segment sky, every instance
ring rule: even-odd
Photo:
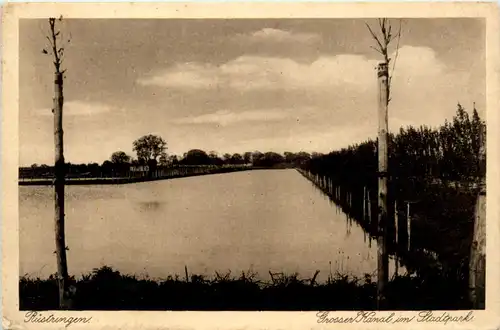
[[[231,153],[251,151],[301,151],[326,153],[377,136],[377,83],[376,66],[382,57],[372,47],[376,45],[364,23],[376,28],[376,19],[236,19],[224,20],[144,19],[136,20],[114,19],[68,19],[61,22],[60,27],[65,49],[63,67],[67,70],[64,85],[64,145],[66,162],[75,163],[104,162],[114,151],[121,150],[133,155],[132,142],[145,134],[159,134],[167,143],[167,153],[181,155],[191,149]],[[399,48],[395,39],[390,50],[393,60],[389,129],[394,132],[407,125],[439,125],[452,118],[459,102],[471,112],[474,101],[480,115],[485,115],[485,21],[476,18],[402,19]],[[50,57],[41,53],[48,43],[46,39],[48,20],[22,19],[20,23],[19,44],[19,116],[20,166],[54,162],[53,117],[51,112],[53,92],[53,65]],[[400,20],[393,19],[393,31],[399,28]]]

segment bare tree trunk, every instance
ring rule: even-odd
[[[387,18],[380,18],[378,21],[381,35],[377,35],[367,23],[366,25],[372,37],[376,41],[377,47],[371,47],[383,56],[383,62],[379,64],[377,69],[379,86],[378,95],[379,96],[378,105],[379,112],[378,117],[379,121],[378,130],[378,227],[379,236],[377,243],[378,243],[378,270],[377,293],[377,301],[378,309],[385,309],[385,288],[388,281],[388,269],[389,259],[387,254],[388,222],[389,218],[388,213],[388,189],[387,185],[388,175],[388,107],[390,100],[390,88],[392,77],[389,73],[389,64],[391,60],[388,53],[389,44],[396,38],[398,39],[392,70],[394,70],[399,48],[399,40],[401,33],[401,19],[398,34],[392,35],[392,27]]]
[[[59,290],[59,307],[62,309],[69,309],[68,274],[66,253],[65,232],[65,210],[64,206],[65,176],[65,167],[63,141],[63,105],[64,101],[63,94],[63,74],[60,69],[60,63],[59,50],[57,47],[57,33],[55,30],[55,19],[50,19],[51,37],[54,59],[55,70],[54,79],[54,91],[55,95],[53,101],[54,123],[55,164],[54,170],[55,174],[54,184],[55,196],[55,236],[58,280]]]
[[[389,92],[388,77],[388,65],[386,61],[378,65],[379,97],[379,106],[378,149],[378,170],[379,174],[378,183],[378,222],[379,228],[378,251],[378,268],[377,297],[378,309],[384,308],[385,304],[385,288],[388,281],[388,265],[387,242],[387,180],[388,152],[387,148],[388,128],[388,96]]]
[[[479,190],[475,206],[473,239],[471,249],[469,268],[469,278],[470,300],[474,309],[481,309],[485,307],[485,287],[486,255],[486,181],[484,176],[479,180]],[[485,172],[485,143],[483,135],[483,128],[481,125],[480,138],[480,149],[478,159],[480,172],[483,176]]]
[[[470,297],[473,309],[481,309],[485,307],[485,285],[486,251],[486,204],[486,198],[485,193],[478,195],[476,203],[474,227],[474,234],[471,249],[469,277]]]
[[[61,73],[55,73],[55,80],[54,116],[54,131],[55,153],[55,179],[54,183],[55,191],[55,226],[56,248],[57,263],[59,286],[59,290],[60,308],[64,309],[69,307],[67,303],[67,282],[68,276],[66,252],[65,233],[65,204],[64,200],[65,184],[65,170],[63,148],[62,110],[63,99],[62,92],[62,77]]]

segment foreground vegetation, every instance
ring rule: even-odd
[[[260,281],[256,273],[243,273],[238,276],[216,274],[212,277],[192,275],[188,278],[170,277],[164,280],[153,280],[146,277],[140,278],[123,274],[108,267],[103,267],[77,279],[71,278],[73,309],[79,310],[376,310],[376,285],[368,274],[363,279],[340,274],[330,275],[325,283],[316,283],[316,275],[309,279],[302,279],[295,275],[274,274],[270,282]],[[414,276],[406,275],[395,277],[390,281],[388,288],[389,310],[414,310],[433,309],[438,310],[471,309],[467,299],[454,291],[454,280],[435,273],[430,273],[423,276]],[[20,278],[20,310],[58,310],[58,294],[56,277],[52,276],[46,279],[24,277]]]

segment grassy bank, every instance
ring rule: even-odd
[[[176,276],[161,280],[155,280],[126,275],[107,267],[103,267],[77,279],[72,278],[74,309],[81,310],[372,310],[376,309],[376,285],[367,274],[364,278],[355,278],[339,274],[333,275],[325,283],[317,283],[314,275],[312,279],[299,278],[296,274],[288,275],[273,275],[271,281],[262,281],[253,273],[243,273],[237,276],[215,274],[211,277],[199,275],[192,275],[187,279]],[[470,309],[469,302],[454,290],[453,279],[448,279],[439,274],[428,274],[424,276],[412,276],[406,275],[393,278],[388,285],[388,309],[396,310],[453,309]],[[56,277],[52,276],[47,279],[20,277],[20,310],[57,310],[58,300],[58,290]]]

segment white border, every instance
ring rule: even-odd
[[[497,130],[499,122],[499,43],[498,33],[499,29],[498,10],[495,3],[331,3],[292,3],[77,3],[49,3],[7,4],[3,11],[3,76],[2,165],[2,221],[3,247],[2,251],[3,315],[9,327],[42,329],[62,326],[23,323],[25,313],[18,310],[18,259],[19,255],[18,218],[18,110],[19,81],[18,58],[18,19],[23,18],[44,18],[52,16],[70,18],[347,18],[402,17],[406,18],[421,17],[484,17],[486,21],[487,117],[488,132],[487,143],[487,279],[486,311],[474,311],[475,318],[472,323],[446,325],[458,329],[487,329],[500,328],[499,269],[499,239],[500,233],[498,199],[499,168],[499,142]],[[53,312],[59,316],[92,316],[90,325],[72,325],[70,327],[115,328],[224,329],[262,328],[267,329],[354,328],[397,328],[397,325],[368,324],[317,324],[314,312],[110,312]],[[436,323],[411,323],[403,326],[413,329],[427,328],[438,329],[445,325]],[[334,312],[331,316],[353,316],[357,312]],[[415,315],[415,312],[397,312],[403,314]]]

